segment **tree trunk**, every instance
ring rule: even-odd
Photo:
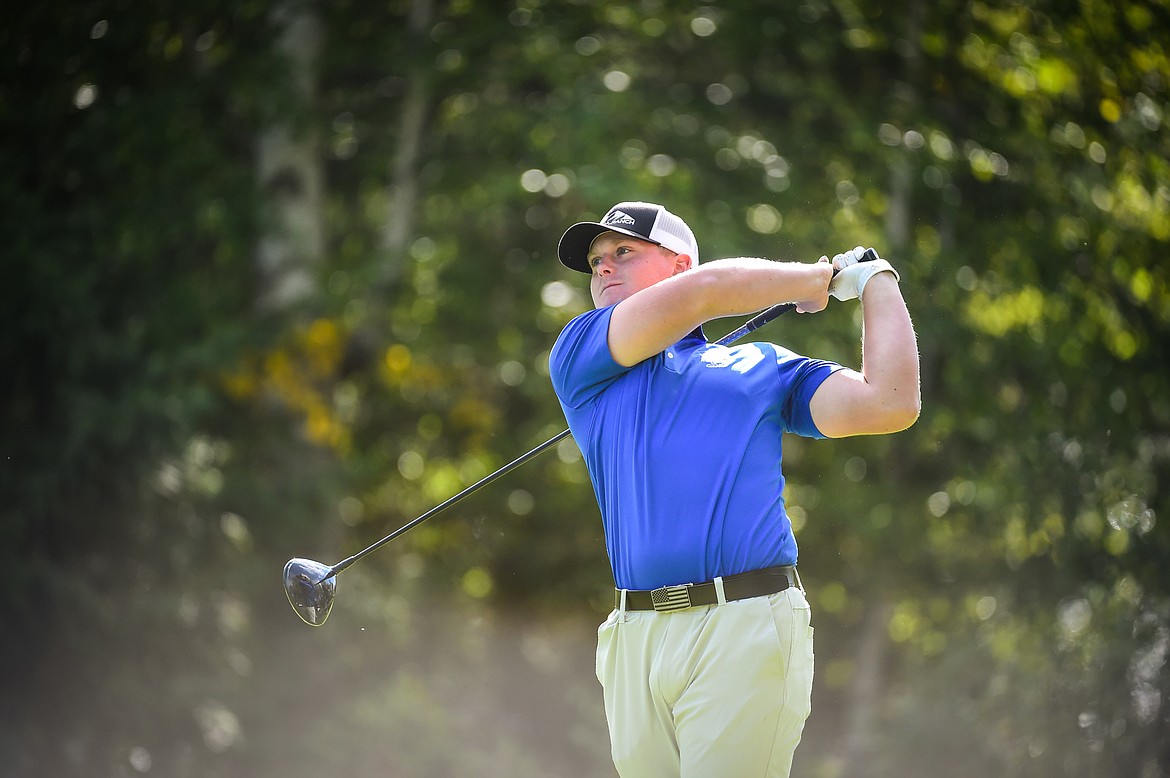
[[[317,134],[310,128],[295,129],[286,123],[268,128],[259,139],[257,150],[258,178],[267,198],[268,224],[257,246],[257,260],[262,280],[258,303],[261,310],[276,311],[286,309],[307,298],[316,288],[316,269],[324,255],[323,169]],[[281,53],[288,59],[297,95],[306,107],[312,107],[315,94],[317,60],[322,40],[321,23],[306,4],[289,1],[275,6],[272,17],[284,30],[278,43]]]
[[[382,276],[383,285],[389,285],[400,275],[408,243],[415,231],[419,192],[418,171],[423,136],[427,125],[430,108],[430,86],[426,69],[417,66],[409,73],[406,94],[399,121],[397,152],[392,164],[387,212],[381,237],[382,248],[387,257]],[[426,37],[431,26],[434,10],[434,0],[413,0],[407,27],[412,38]]]
[[[913,186],[914,162],[913,156],[915,152],[904,150],[891,161],[890,174],[889,207],[887,212],[886,229],[893,250],[904,251],[911,246],[913,238],[912,234],[911,197]],[[907,117],[914,117],[917,103],[917,91],[922,71],[920,42],[921,38],[922,4],[920,0],[913,0],[907,9],[905,35],[898,48],[903,58],[906,88],[897,91],[897,99]]]
[[[844,778],[868,776],[872,773],[870,761],[876,721],[881,706],[886,660],[890,645],[887,628],[890,616],[890,606],[883,601],[876,604],[868,610],[863,625],[855,662],[855,672],[848,697],[849,708],[843,740],[842,769],[840,775]]]

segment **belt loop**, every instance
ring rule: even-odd
[[[619,594],[618,611],[624,615],[627,609],[627,590],[623,588],[624,589],[619,589]]]
[[[805,590],[802,582],[799,575],[798,569],[795,566],[792,568],[795,579],[795,582],[798,589],[804,594]]]
[[[725,595],[723,578],[720,576],[714,578],[713,581],[717,598],[718,605],[723,605],[727,604],[726,595]]]

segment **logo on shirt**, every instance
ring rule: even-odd
[[[711,348],[706,350],[701,354],[700,359],[704,366],[717,369],[730,368],[739,373],[745,373],[761,362],[764,358],[764,353],[760,348],[752,344],[731,348]]]
[[[725,350],[719,351],[709,350],[702,354],[701,359],[702,363],[707,367],[712,368],[724,368],[729,366],[735,361],[730,352]]]

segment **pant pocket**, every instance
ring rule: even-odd
[[[597,646],[595,654],[595,675],[604,688],[605,683],[606,671],[609,661],[611,645],[613,641],[618,618],[618,611],[614,610],[609,616],[598,628],[597,635]]]
[[[811,696],[814,666],[813,639],[814,632],[811,623],[811,609],[803,594],[797,589],[788,589],[769,598],[778,641],[783,657],[785,685],[785,705],[803,721],[811,711]]]

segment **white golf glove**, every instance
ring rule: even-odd
[[[861,260],[867,248],[859,246],[847,252],[836,255],[833,259],[833,265],[836,272],[829,285],[829,294],[840,301],[861,298],[865,285],[876,274],[882,272],[892,272],[896,280],[900,280],[898,273],[887,260],[879,258],[875,260],[863,262]]]

